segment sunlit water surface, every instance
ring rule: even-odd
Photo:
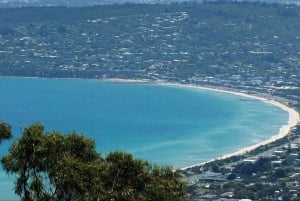
[[[12,124],[15,140],[25,127],[35,122],[40,122],[45,125],[47,131],[56,130],[66,133],[74,131],[82,133],[96,141],[98,150],[103,155],[113,150],[124,150],[133,154],[138,157],[163,165],[167,164],[177,168],[191,165],[224,155],[264,140],[277,133],[282,125],[288,122],[288,113],[274,106],[256,100],[246,99],[230,94],[189,88],[140,83],[123,83],[103,82],[96,80],[63,79],[0,78],[0,89],[1,93],[0,102],[1,107],[0,114],[0,119]],[[9,177],[0,169],[0,200],[12,200],[16,198],[13,194],[13,176]],[[0,155],[7,153],[11,141],[0,145]]]

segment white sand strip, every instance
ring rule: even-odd
[[[137,80],[115,79],[103,79],[109,81],[111,81],[129,83],[127,82],[144,83],[154,83],[166,86],[170,86],[188,88],[193,88],[203,90],[210,90],[224,93],[228,93],[252,99],[254,99],[262,101],[280,108],[285,111],[289,112],[289,120],[287,124],[282,126],[277,134],[274,135],[270,138],[266,140],[250,146],[244,148],[232,153],[223,155],[223,156],[204,162],[190,166],[182,168],[181,167],[182,170],[193,167],[202,165],[216,160],[229,158],[230,157],[235,156],[242,155],[259,147],[268,144],[286,136],[289,134],[290,130],[300,122],[300,118],[299,114],[295,109],[291,108],[284,104],[280,102],[255,95],[252,95],[232,90],[232,91],[226,89],[207,87],[200,86],[194,85],[182,84],[170,83],[162,81],[152,82],[148,80]]]
[[[220,92],[224,93],[228,93],[248,98],[259,100],[269,104],[271,104],[282,109],[283,110],[288,112],[289,114],[289,120],[287,124],[282,126],[277,134],[274,135],[270,138],[266,140],[250,146],[244,148],[232,153],[223,155],[223,156],[204,162],[187,167],[182,168],[180,169],[185,169],[197,166],[203,165],[203,164],[217,160],[224,159],[234,156],[242,155],[259,147],[268,144],[286,136],[289,134],[290,130],[300,122],[300,118],[299,114],[295,109],[291,108],[284,104],[280,102],[273,100],[268,99],[254,95],[250,95],[245,93],[235,91],[231,91],[218,88],[203,87],[199,86],[191,85],[171,84],[167,83],[160,83],[164,85],[165,85],[181,87],[190,87],[198,89],[207,90],[211,90]]]

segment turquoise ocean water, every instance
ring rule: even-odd
[[[1,107],[0,114],[0,120],[4,120],[12,125],[15,138],[20,134],[23,128],[35,122],[42,122],[48,131],[57,130],[65,133],[76,131],[96,140],[98,151],[104,155],[113,150],[124,150],[132,153],[137,157],[149,160],[162,165],[169,164],[176,168],[183,167],[202,162],[233,152],[266,139],[277,133],[282,125],[288,123],[288,113],[274,106],[255,100],[241,100],[241,97],[225,93],[181,87],[164,86],[153,84],[122,83],[103,82],[94,80],[7,78],[0,78],[0,103]],[[12,178],[8,177],[0,168],[0,200],[14,200]],[[0,155],[7,153],[11,141],[0,145]]]

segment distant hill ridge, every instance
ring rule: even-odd
[[[61,6],[78,7],[87,6],[100,5],[117,4],[134,3],[149,4],[164,3],[162,4],[168,3],[172,3],[190,1],[202,2],[207,1],[207,2],[212,1],[217,1],[215,0],[0,0],[0,7],[21,7],[34,6],[38,7],[43,6]],[[231,0],[234,1],[239,1],[258,2],[256,1],[269,3],[290,4],[295,4],[300,5],[300,4],[299,0]],[[230,0],[224,0],[227,1],[232,1]]]

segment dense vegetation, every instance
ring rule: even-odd
[[[241,156],[236,156],[222,160],[218,160],[210,162],[201,166],[196,166],[182,172],[186,175],[189,181],[188,188],[191,200],[196,200],[200,199],[207,200],[212,200],[204,196],[214,194],[215,200],[232,198],[233,200],[240,199],[262,200],[266,201],[277,200],[287,201],[300,199],[299,177],[300,161],[300,124],[291,131],[289,136],[254,150]]]
[[[161,5],[136,5],[132,4],[99,6],[78,8],[55,7],[0,9],[0,16],[0,75],[51,77],[70,77],[93,78],[112,77],[158,79],[165,79],[179,81],[183,80],[188,81],[207,80],[211,77],[218,79],[224,78],[234,80],[240,79],[251,84],[260,84],[251,80],[256,78],[265,83],[274,81],[269,76],[292,80],[298,79],[292,76],[298,74],[297,67],[299,62],[300,42],[299,34],[300,8],[296,6],[258,3],[247,3],[219,2],[198,4],[194,2],[177,4]],[[282,74],[287,68],[289,73]]]
[[[169,167],[161,167],[151,164],[144,160],[136,159],[130,154],[118,151],[112,152],[103,157],[95,151],[95,143],[94,141],[76,133],[72,133],[68,135],[64,135],[58,132],[44,132],[44,127],[40,124],[34,124],[24,129],[22,136],[16,141],[11,146],[8,154],[2,157],[1,161],[5,171],[9,174],[15,175],[15,192],[23,201],[51,201],[76,201],[113,200],[117,201],[152,200],[168,200],[181,201],[186,199],[185,187],[178,172],[174,171]],[[1,124],[1,137],[7,138],[7,124]]]
[[[300,7],[292,4],[288,5],[224,1],[211,3],[205,2],[201,4],[193,2],[177,3],[166,5],[137,5],[133,4],[98,6],[78,8],[58,7],[0,9],[0,75],[5,76],[71,77],[90,78],[121,78],[161,80],[232,88],[249,92],[262,93],[268,97],[279,96],[279,100],[294,107],[300,111],[300,25]],[[23,136],[13,144],[8,155],[2,159],[3,165],[8,172],[17,176],[16,191],[22,198],[69,199],[131,200],[174,200],[176,195],[182,195],[182,186],[175,184],[180,181],[178,175],[169,168],[156,167],[123,152],[115,152],[104,157],[95,152],[93,142],[77,134],[65,135],[55,132],[45,133],[41,125],[33,125],[24,130]],[[191,198],[197,200],[214,195],[218,198],[247,198],[257,200],[299,200],[300,190],[300,147],[287,149],[281,144],[290,143],[299,144],[299,124],[289,137],[258,149],[248,155],[239,156],[183,171],[187,177]],[[284,150],[284,155],[266,155],[252,163],[243,163],[242,159],[256,155],[270,148]],[[0,124],[5,132],[0,133],[0,139],[6,139],[12,136],[8,124]],[[77,142],[85,146],[80,146],[89,157],[81,156],[73,146],[78,146]],[[211,179],[211,172],[215,173],[216,177]],[[35,146],[23,146],[28,143]],[[80,183],[71,182],[78,179]],[[178,200],[185,197],[177,196]],[[21,150],[28,150],[24,154]],[[49,149],[48,144],[54,149]]]
[[[52,77],[103,78],[122,78],[159,80],[215,86],[219,86],[266,93],[288,98],[295,105],[299,105],[298,100],[300,77],[298,66],[300,62],[300,7],[292,4],[288,5],[225,1],[200,3],[192,2],[148,5],[134,4],[97,6],[75,8],[65,7],[36,7],[0,9],[0,75],[7,76]]]
[[[7,140],[11,138],[12,136],[11,128],[10,125],[5,122],[1,121],[0,122],[0,144],[1,146],[1,142],[4,140]]]

